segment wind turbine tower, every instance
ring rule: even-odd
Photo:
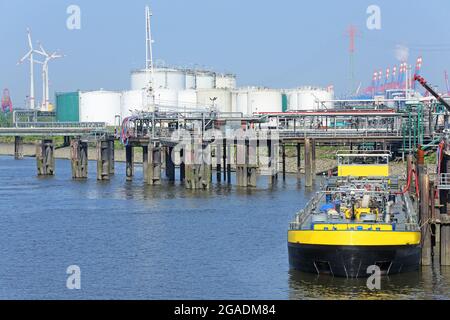
[[[49,111],[50,102],[49,101],[49,70],[48,66],[50,61],[56,59],[64,57],[56,52],[55,52],[51,54],[48,54],[43,47],[41,43],[40,45],[40,50],[36,50],[36,54],[37,53],[41,55],[45,58],[43,62],[37,62],[42,64],[42,77],[43,87],[42,110],[45,111]]]
[[[28,42],[30,50],[28,52],[23,58],[19,60],[18,65],[23,63],[27,58],[30,62],[30,85],[29,104],[29,108],[33,110],[35,109],[35,100],[34,79],[34,64],[35,62],[34,57],[35,49],[34,51],[32,40],[31,33],[30,29],[27,29]]]

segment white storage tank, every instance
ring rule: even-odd
[[[166,107],[170,107],[174,109],[178,107],[178,90],[166,89],[161,89],[156,89],[154,94],[155,104],[158,106]]]
[[[154,83],[153,87],[156,89],[162,88],[167,89],[180,90],[184,90],[186,86],[186,76],[183,70],[167,68],[154,68],[153,77]],[[131,90],[140,90],[146,88],[148,83],[151,79],[151,72],[144,69],[143,70],[139,70],[131,72]]]
[[[282,94],[280,90],[273,89],[257,88],[253,88],[248,91],[248,104],[247,111],[249,115],[256,113],[267,112],[275,113],[282,112]]]
[[[105,122],[108,126],[113,126],[117,124],[116,117],[121,115],[121,93],[119,92],[106,91],[100,90],[101,91],[80,92],[80,122]]]
[[[232,112],[232,94],[230,90],[224,89],[197,89],[197,97],[199,106],[204,107],[216,107],[218,111],[223,112]]]
[[[243,115],[248,115],[248,90],[239,90],[235,92],[236,96],[236,106],[234,110],[233,108],[233,112],[236,112],[243,113]]]
[[[173,69],[157,69],[157,72],[159,72],[166,75],[166,86],[163,88],[174,90],[184,90],[186,87],[186,76],[184,71],[183,70]]]
[[[329,101],[334,99],[334,91],[321,88],[313,87],[304,87],[296,89],[290,90],[287,92],[288,102],[288,110],[292,111],[313,110],[328,109],[332,109],[334,106],[333,102]]]
[[[216,88],[221,89],[235,89],[236,87],[236,76],[232,74],[217,74],[216,77]]]
[[[178,92],[178,107],[182,109],[193,109],[197,108],[197,94],[196,90],[195,90],[189,89],[191,90],[183,90]]]
[[[122,119],[123,119],[130,116],[136,111],[142,111],[144,108],[143,98],[145,91],[143,90],[129,90],[131,91],[126,91],[122,92],[121,99],[121,113]]]
[[[186,70],[185,73],[185,89],[189,90],[192,89],[196,89],[196,76],[195,71],[190,70]]]
[[[216,87],[216,76],[214,72],[206,71],[196,71],[195,76],[196,74],[196,88],[199,89],[212,89]]]

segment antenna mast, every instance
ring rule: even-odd
[[[145,9],[146,23],[146,60],[145,67],[147,87],[146,86],[147,96],[152,98],[154,95],[153,89],[154,83],[154,73],[153,54],[153,50],[152,48],[153,42],[151,30],[151,19],[152,13],[148,5]],[[149,73],[150,75],[150,79],[148,79]]]

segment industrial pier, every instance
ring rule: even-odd
[[[97,181],[108,181],[115,171],[114,144],[117,139],[125,145],[126,159],[126,179],[130,181],[134,175],[134,148],[141,148],[143,152],[143,162],[144,182],[150,186],[163,183],[163,171],[168,181],[172,182],[176,180],[175,169],[179,166],[179,178],[188,190],[209,190],[212,185],[214,170],[217,183],[231,184],[234,173],[237,187],[256,187],[257,175],[266,175],[270,185],[276,184],[280,176],[286,180],[286,148],[293,147],[296,151],[298,182],[303,178],[300,169],[304,170],[304,187],[312,187],[315,179],[316,146],[334,145],[350,145],[351,150],[366,150],[369,146],[375,150],[388,150],[396,157],[406,159],[408,173],[404,191],[412,194],[420,213],[422,234],[422,265],[431,265],[434,253],[439,252],[440,265],[450,265],[450,135],[445,128],[450,108],[444,101],[408,104],[401,109],[382,108],[345,108],[308,112],[262,113],[245,116],[239,113],[201,112],[143,112],[125,119],[121,127],[116,127],[114,133],[103,123],[64,123],[40,121],[40,117],[46,120],[51,113],[32,111],[17,111],[14,115],[14,127],[0,129],[0,136],[15,136],[15,158],[20,160],[24,136],[39,136],[43,139],[36,146],[37,172],[39,176],[51,176],[56,174],[53,137],[64,136],[66,145],[71,147],[72,179],[86,179],[88,175],[88,142],[97,144]],[[425,152],[437,149],[438,167],[437,173],[427,172],[424,164]],[[179,134],[180,130],[190,135],[188,140]],[[231,132],[231,128],[244,134],[239,136]]]

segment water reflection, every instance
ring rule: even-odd
[[[381,290],[372,291],[368,289],[366,283],[367,279],[352,279],[340,278],[322,275],[318,276],[314,274],[305,273],[293,270],[289,271],[289,299],[297,300],[310,299],[334,299],[339,300],[362,299],[366,300],[423,299],[450,299],[450,267],[435,266],[431,267],[423,267],[421,271],[394,275],[387,277],[382,277],[381,284]]]

